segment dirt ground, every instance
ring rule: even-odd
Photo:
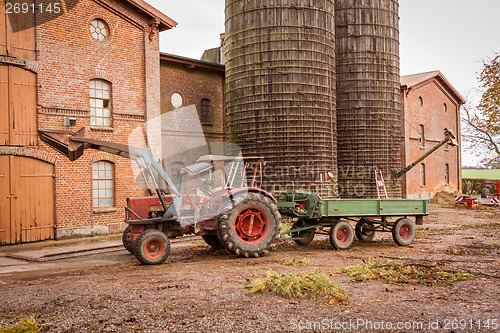
[[[124,255],[123,263],[94,268],[21,275],[0,278],[0,327],[12,325],[22,318],[34,317],[41,325],[43,330],[51,332],[191,332],[283,332],[287,331],[370,332],[430,331],[437,332],[496,332],[500,323],[500,239],[500,209],[472,211],[456,207],[431,205],[431,214],[426,218],[425,225],[417,229],[417,237],[410,247],[399,247],[393,242],[390,234],[378,234],[373,242],[367,243],[356,242],[350,250],[334,251],[324,236],[317,236],[312,244],[302,247],[290,242],[281,243],[264,258],[242,259],[225,252],[214,251],[202,243],[187,249],[174,249],[166,262],[158,266],[142,266],[130,255]],[[327,274],[335,269],[369,261],[381,262],[418,263],[438,266],[449,271],[470,273],[477,277],[473,280],[427,284],[418,283],[390,284],[380,281],[359,281],[346,275],[331,274],[331,280],[342,284],[343,288],[352,295],[347,306],[332,305],[307,299],[288,299],[272,294],[254,294],[245,289],[244,282],[256,275],[264,275],[270,269],[279,272],[304,271],[318,267]],[[302,267],[284,266],[284,260],[306,257],[311,264]]]

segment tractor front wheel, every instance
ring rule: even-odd
[[[393,238],[396,243],[401,246],[406,246],[410,245],[413,241],[415,236],[416,231],[415,229],[415,225],[412,221],[407,218],[402,218],[397,220],[392,229]]]
[[[223,212],[219,220],[217,229],[218,237],[224,247],[232,253],[241,257],[258,257],[266,253],[277,238],[281,229],[280,217],[276,204],[269,198],[259,193],[249,193],[237,196],[225,205]]]
[[[330,228],[329,239],[332,246],[337,250],[343,250],[347,249],[352,245],[354,238],[354,230],[351,224],[345,221],[340,221]]]
[[[170,248],[170,243],[167,236],[162,232],[158,230],[152,229],[154,230],[147,230],[141,233],[138,237],[135,243],[135,253],[136,257],[142,264],[149,265],[153,265],[160,264],[165,261],[169,254]]]
[[[127,240],[129,234],[131,234],[131,228],[132,227],[128,226],[123,233],[122,240],[122,242],[125,248],[129,253],[134,254],[134,243],[130,241]]]

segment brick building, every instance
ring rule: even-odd
[[[85,126],[87,136],[127,144],[133,130],[138,128],[143,137],[134,140],[133,144],[157,147],[162,143],[145,136],[145,120],[160,116],[159,32],[173,28],[177,23],[141,0],[69,0],[62,2],[61,16],[45,8],[24,14],[7,14],[5,0],[0,1],[0,244],[6,244],[121,231],[126,197],[144,194],[144,190],[136,186],[128,160],[102,152],[89,150],[77,161],[72,162],[40,141],[36,129],[44,128],[75,131]],[[36,7],[47,2],[35,2]]]
[[[405,76],[401,77],[401,87],[404,110],[404,159],[405,165],[409,165],[441,141],[444,137],[444,128],[451,129],[458,137],[460,144],[460,107],[466,102],[439,70],[431,72]],[[460,147],[453,147],[445,145],[407,173],[402,180],[403,195],[409,198],[431,198],[435,193],[440,191],[453,192],[461,190],[461,152]]]
[[[171,156],[168,162],[164,161],[166,171],[175,171],[183,165],[192,163],[200,156],[206,154],[224,154],[220,146],[224,139],[224,103],[223,96],[225,68],[222,64],[188,58],[170,54],[160,53],[161,94],[161,111],[164,116],[162,134],[164,151],[170,149],[165,155],[173,155],[177,152],[178,158]]]

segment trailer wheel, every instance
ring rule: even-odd
[[[222,210],[223,212],[218,222],[217,233],[219,239],[224,247],[232,253],[241,257],[258,257],[266,253],[277,238],[281,229],[280,215],[276,205],[270,198],[258,193],[247,193],[249,194],[236,196],[232,201],[228,202]]]
[[[487,198],[489,194],[489,189],[487,188],[483,188],[481,192],[481,198]]]
[[[341,250],[348,249],[352,245],[354,237],[354,231],[352,226],[350,223],[343,221],[340,221],[330,228],[329,239],[332,246],[337,250]]]
[[[170,248],[170,243],[167,236],[162,232],[158,230],[152,229],[154,230],[147,230],[141,233],[137,239],[135,243],[135,253],[136,257],[142,264],[149,265],[153,265],[160,264],[165,261],[169,254]]]
[[[218,235],[203,235],[201,236],[206,243],[208,245],[215,249],[220,250],[225,249],[217,236]]]
[[[397,220],[392,229],[393,238],[396,243],[401,246],[406,246],[410,245],[413,241],[415,236],[415,225],[412,221],[407,218],[402,218]]]
[[[127,240],[128,233],[129,234],[131,234],[131,228],[132,227],[128,226],[123,233],[122,240],[122,242],[125,248],[129,253],[134,254],[134,243],[130,241]]]
[[[361,220],[357,222],[355,228],[355,232],[357,239],[361,241],[366,242],[372,241],[375,235],[375,231],[373,225],[372,225]]]
[[[311,229],[304,230],[292,233],[292,238],[301,238],[299,239],[293,239],[294,242],[299,245],[304,246],[309,244],[313,241],[315,234],[315,229],[311,228]],[[305,227],[306,223],[304,219],[299,219],[293,224],[292,229],[297,228]]]

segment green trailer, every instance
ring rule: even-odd
[[[317,194],[305,191],[278,191],[274,193],[278,201],[277,205],[282,216],[297,218],[291,229],[282,233],[282,238],[294,240],[298,245],[307,245],[312,241],[316,233],[323,233],[324,228],[330,228],[328,233],[331,245],[336,249],[346,249],[351,246],[355,235],[361,241],[371,241],[374,237],[376,232],[391,232],[396,243],[402,246],[410,245],[415,237],[415,225],[422,225],[424,216],[428,215],[428,200],[387,199],[323,199]],[[353,229],[351,222],[356,223]]]

